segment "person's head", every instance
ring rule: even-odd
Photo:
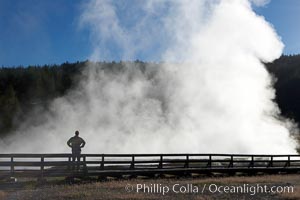
[[[75,136],[78,136],[79,135],[79,131],[77,129],[75,132]]]

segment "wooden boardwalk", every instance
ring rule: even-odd
[[[200,174],[223,173],[229,174],[242,173],[252,174],[259,173],[296,173],[300,172],[300,155],[259,155],[237,154],[81,154],[80,169],[76,171],[74,164],[71,160],[72,154],[0,154],[0,179],[4,179],[10,177],[36,177],[40,178],[53,177],[90,177],[94,176],[101,177],[120,177],[128,175],[135,176],[153,176],[169,174],[178,176],[192,174]]]

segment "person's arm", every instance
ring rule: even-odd
[[[67,141],[67,145],[70,147],[72,147],[71,142],[71,138]]]
[[[81,146],[79,147],[83,148],[85,146],[86,142],[82,139]]]

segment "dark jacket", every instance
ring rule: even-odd
[[[72,137],[68,140],[67,145],[68,143],[68,146],[72,148],[72,152],[80,152],[82,147],[84,147],[86,143],[85,142],[81,137],[75,136],[73,137]]]

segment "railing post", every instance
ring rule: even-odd
[[[41,159],[41,169],[40,167],[41,171],[41,176],[43,179],[44,173],[44,156],[42,156]]]
[[[288,155],[287,167],[290,167],[290,155]]]
[[[233,167],[233,155],[231,155],[229,166],[230,167],[228,168]]]
[[[162,169],[163,167],[163,155],[160,155],[160,157],[159,168]]]
[[[102,154],[101,165],[101,170],[104,170],[104,154]]]
[[[83,169],[86,174],[87,171],[86,159],[86,155],[84,155],[83,158]]]
[[[186,155],[186,159],[185,168],[189,168],[189,155]]]
[[[207,166],[209,168],[213,167],[212,166],[212,157],[213,156],[209,155],[209,158]]]
[[[133,169],[135,168],[135,157],[136,156],[132,155],[132,159],[130,168]]]
[[[273,167],[273,156],[271,155],[270,165],[268,166]]]
[[[68,159],[68,170],[71,170],[72,166],[71,160],[71,156],[69,154]]]
[[[250,163],[249,168],[253,168],[254,166],[254,156],[252,154],[251,158],[251,162]]]
[[[11,156],[11,166],[10,171],[12,178],[14,175],[14,158],[15,157]]]

